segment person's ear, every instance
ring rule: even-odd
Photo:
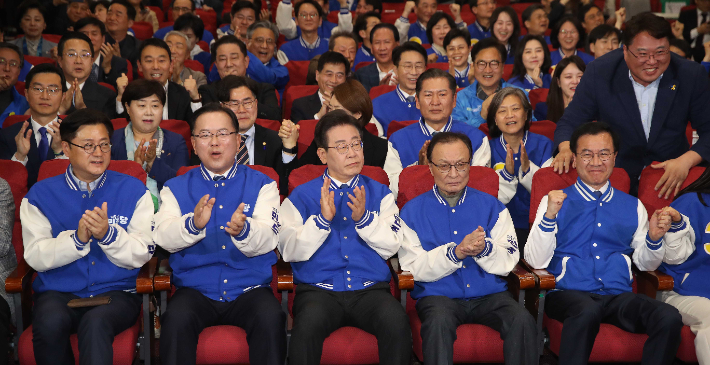
[[[595,49],[595,43],[589,43],[589,49],[592,54],[596,54]]]
[[[457,95],[454,91],[453,99],[453,103],[452,108],[455,108],[456,107]]]
[[[134,20],[129,19],[128,22],[128,28],[132,28],[133,24],[134,24]]]
[[[419,96],[415,94],[415,104],[417,108],[421,110],[420,102],[419,97]]]
[[[362,117],[362,113],[360,112],[356,112],[358,113],[353,114],[353,117],[356,119],[360,119]],[[368,123],[370,122],[368,121],[367,121]]]
[[[524,24],[525,28],[529,30],[530,28],[530,24],[529,26],[530,21],[528,20],[529,21],[524,21]]]
[[[359,37],[364,40],[366,37],[366,30],[360,30],[358,33]]]
[[[245,68],[248,68],[249,62],[250,62],[250,58],[247,53],[246,55],[245,53],[244,57],[245,59],[244,64],[245,62]]]
[[[69,156],[70,149],[70,145],[65,141],[63,141],[61,142],[62,148],[62,150],[65,156]]]
[[[318,148],[317,150],[317,154],[321,162],[325,165],[327,165],[327,153],[325,149],[323,148]]]

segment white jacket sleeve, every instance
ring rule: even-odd
[[[276,247],[278,243],[279,217],[279,193],[275,181],[263,186],[260,191],[254,207],[252,216],[247,218],[245,225],[239,235],[230,237],[232,241],[235,245],[245,256],[250,257],[258,256],[273,251]]]
[[[536,217],[525,245],[524,258],[534,269],[543,269],[547,268],[554,254],[556,246],[556,234],[558,230],[556,219],[550,220],[545,215],[548,203],[547,195],[542,198],[536,213]]]
[[[310,216],[304,221],[300,213],[288,198],[281,204],[281,211],[282,227],[279,237],[279,250],[285,262],[297,262],[309,260],[312,256],[325,241],[330,233],[330,221],[328,221],[320,214]]]
[[[80,242],[76,236],[76,230],[69,230],[58,233],[56,237],[53,236],[51,224],[44,214],[35,206],[30,203],[25,197],[20,205],[20,219],[21,217],[25,261],[38,272],[42,272],[67,265],[87,255],[90,250],[89,242]]]
[[[353,31],[353,21],[351,12],[346,10],[344,11],[341,10],[338,15],[338,26],[332,29],[331,34],[335,34],[341,32],[349,33]]]
[[[687,216],[681,214],[682,220],[678,223],[672,223],[671,227],[664,237],[666,250],[663,262],[674,265],[678,265],[684,263],[696,249],[695,244],[696,235],[692,226]]]
[[[400,39],[399,44],[401,44],[407,41],[408,39],[408,33],[410,26],[409,20],[400,16],[395,22],[395,26],[398,30],[400,35]]]
[[[517,191],[518,179],[514,176],[508,173],[508,171],[504,168],[497,171],[496,172],[498,176],[499,184],[498,196],[497,197],[504,205],[509,203],[515,195]]]
[[[483,251],[478,255],[473,257],[479,266],[485,271],[491,274],[503,276],[507,276],[513,269],[519,260],[519,250],[514,225],[508,209],[503,209],[499,214],[496,222],[490,233],[490,237],[485,239],[486,245]]]
[[[400,220],[401,224],[402,240],[402,244],[398,256],[400,265],[403,271],[408,271],[412,273],[415,281],[426,282],[431,282],[436,281],[453,273],[457,270],[462,267],[462,260],[458,260],[454,253],[457,243],[451,242],[437,247],[429,251],[424,250],[416,232],[407,226],[406,222]]]
[[[390,189],[392,192],[393,196],[398,197],[398,190],[399,176],[403,169],[402,163],[399,155],[397,150],[395,149],[390,141],[388,141],[388,149],[385,162],[383,168],[387,174],[390,182]]]
[[[293,11],[293,6],[290,1],[281,1],[278,5],[276,15],[276,24],[278,29],[280,33],[284,35],[287,40],[295,39],[297,35],[297,27],[292,15]]]
[[[366,210],[361,219],[355,223],[355,227],[358,234],[364,241],[384,259],[388,259],[396,254],[399,249],[401,241],[401,230],[396,228],[396,224],[402,220],[398,217],[399,210],[395,202],[394,196],[390,193],[383,198],[380,204],[380,214]]]
[[[487,137],[483,136],[483,141],[480,147],[474,152],[473,157],[471,161],[471,166],[481,166],[490,167],[491,161],[491,152],[490,145],[488,141]]]
[[[130,222],[126,230],[117,224],[109,225],[109,228],[103,240],[99,241],[99,245],[111,262],[117,266],[128,269],[134,269],[142,267],[145,263],[149,261],[153,255],[155,248],[152,237],[152,227],[154,215],[154,203],[150,192],[146,190],[145,194],[138,201],[134,212]],[[112,207],[108,206],[109,213]]]
[[[155,216],[155,226],[153,236],[155,243],[171,253],[174,253],[191,246],[203,239],[206,235],[205,229],[198,230],[194,225],[193,217],[194,213],[191,212],[183,215],[176,199],[169,187],[163,187],[160,194],[162,202],[160,209]]]
[[[649,222],[646,210],[639,199],[637,206],[638,226],[630,246],[634,248],[633,257],[633,261],[641,271],[652,271],[657,269],[662,262],[665,252],[665,246],[663,243],[663,236],[658,242],[653,242],[648,235],[649,227]]]
[[[530,164],[529,171],[524,174],[520,169],[518,176],[519,183],[525,187],[528,192],[531,192],[532,182],[534,175],[539,169],[544,168],[551,166],[553,158],[551,157],[546,161],[539,167],[531,161]]]

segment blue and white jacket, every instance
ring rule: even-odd
[[[555,219],[548,219],[545,215],[547,208],[547,196],[543,197],[538,209],[535,220],[525,247],[525,259],[533,267],[537,269],[545,268],[556,277],[556,290],[576,290],[606,295],[615,295],[630,291],[633,278],[632,269],[632,260],[641,271],[653,271],[661,264],[665,251],[663,240],[653,241],[648,236],[648,216],[644,206],[638,199],[614,188],[608,182],[599,190],[603,194],[597,201],[592,189],[578,178],[576,183],[562,191],[568,195]]]
[[[389,124],[393,121],[402,121],[417,120],[421,118],[421,113],[415,101],[409,102],[406,95],[402,91],[398,85],[394,90],[379,96],[372,100],[373,108],[373,115],[383,128],[384,135],[387,135],[387,131]]]
[[[398,191],[399,176],[402,170],[406,167],[418,164],[419,160],[419,152],[424,143],[432,139],[434,130],[420,118],[419,122],[413,124],[401,129],[393,134],[389,140],[393,148],[388,148],[388,154],[385,162],[384,169],[387,173],[390,181],[390,189],[396,195]],[[474,153],[471,162],[471,166],[490,166],[491,153],[487,136],[479,130],[457,121],[450,117],[448,123],[438,132],[459,132],[468,136],[471,141]]]
[[[329,190],[334,192],[335,215],[330,222],[321,215],[320,197],[325,178],[330,177],[326,169],[324,175],[297,187],[283,203],[281,209],[283,226],[279,240],[279,249],[284,260],[291,263],[296,283],[308,284],[335,291],[352,291],[366,288],[378,282],[387,282],[391,279],[389,269],[385,260],[396,254],[401,242],[400,223],[394,197],[387,187],[363,175],[357,175],[347,183],[348,188],[342,189],[337,185],[342,184],[332,179]],[[347,204],[355,186],[364,187],[366,194],[366,211],[360,220],[355,222],[351,219],[352,211]]]
[[[473,45],[484,39],[492,36],[491,32],[491,28],[485,29],[476,21],[470,25],[467,28],[471,37],[471,45]]]
[[[360,63],[361,62],[375,62],[375,59],[370,49],[363,45],[362,44],[358,50],[357,50],[355,58],[353,62],[352,69],[354,70],[356,65]]]
[[[299,36],[298,38],[287,42],[281,46],[277,53],[277,59],[283,66],[289,61],[307,61],[318,55],[320,55],[328,51],[328,40],[320,37],[312,45],[308,45],[304,39]]]
[[[176,286],[194,288],[212,300],[233,301],[240,295],[252,289],[269,285],[272,279],[272,266],[278,260],[274,251],[278,241],[279,223],[279,195],[276,183],[267,176],[244,165],[233,165],[225,175],[226,179],[213,181],[213,174],[202,165],[168,181],[161,190],[162,206],[156,215],[154,237],[156,243],[171,253],[170,261]],[[200,199],[207,194],[215,200],[210,219],[206,226],[200,230],[194,226],[194,209]],[[245,206],[243,212],[247,217],[243,230],[235,237],[225,231],[226,224],[242,202]]]
[[[402,246],[399,252],[399,261],[402,269],[412,273],[416,282],[411,296],[416,299],[428,296],[438,295],[456,299],[470,299],[504,291],[507,287],[505,279],[500,276],[507,276],[519,260],[518,242],[512,220],[505,206],[490,195],[471,188],[466,187],[456,206],[452,208],[439,193],[438,189],[435,185],[432,190],[413,199],[404,206],[401,213],[403,237]],[[486,231],[485,248],[477,255],[459,260],[455,253],[455,249],[465,236],[476,230],[480,225]]]
[[[70,165],[65,173],[36,183],[22,201],[20,209],[24,247],[24,257],[27,263],[39,273],[33,284],[33,290],[39,293],[51,290],[73,294],[82,297],[90,297],[114,290],[121,290],[135,293],[137,275],[140,267],[152,257],[155,247],[152,241],[151,234],[154,207],[151,195],[144,184],[136,178],[113,171],[107,170],[94,182],[87,184],[76,179]],[[109,223],[108,231],[100,241],[92,237],[88,242],[81,242],[76,233],[79,222],[86,210],[102,207],[103,203],[107,204]]]
[[[455,69],[455,78],[457,86],[457,87],[464,88],[470,85],[469,76],[469,72],[471,72],[471,64],[469,63],[465,70],[461,71]]]
[[[11,115],[21,115],[25,113],[29,108],[29,104],[25,97],[25,96],[19,94],[15,87],[11,88],[12,97],[13,101],[5,108],[0,115],[0,129],[1,129],[5,119]],[[25,64],[29,64],[27,61]]]
[[[292,40],[301,35],[301,30],[297,25],[292,15],[295,8],[290,0],[284,0],[279,3],[277,9],[275,19],[279,32],[284,35],[287,40]],[[338,22],[337,26],[326,19],[327,13],[321,19],[321,24],[317,30],[319,37],[325,39],[325,43],[328,43],[328,40],[333,32],[353,32],[353,21],[351,12],[347,9],[340,9],[338,16]]]
[[[542,74],[541,77],[543,84],[542,86],[537,86],[529,75],[525,74],[512,77],[507,81],[509,85],[518,87],[528,91],[535,89],[541,88],[545,88],[549,89],[551,81],[551,75],[547,74]]]
[[[486,122],[480,115],[482,105],[484,101],[477,97],[477,91],[478,81],[474,80],[473,84],[465,88],[457,93],[456,105],[453,110],[452,115],[454,119],[460,121],[477,128]],[[501,87],[518,87],[508,83],[501,79]],[[525,91],[526,96],[529,94]],[[518,88],[525,90],[519,87]]]
[[[554,68],[564,57],[564,53],[561,49],[557,49],[550,52],[551,60],[551,64]],[[593,61],[594,57],[586,53],[581,51],[575,50],[575,55],[579,56],[583,60],[586,65]]]
[[[710,298],[710,286],[707,282],[710,272],[710,208],[699,201],[697,193],[688,193],[681,196],[670,205],[682,214],[682,221],[678,223],[672,223],[671,227],[664,237],[666,252],[660,270],[672,276],[674,280],[674,292],[683,295]],[[702,197],[706,204],[710,204],[710,194],[702,193]]]
[[[510,175],[505,168],[505,163],[507,155],[506,142],[503,135],[489,141],[492,157],[491,164],[500,177],[499,195],[509,187],[513,181],[518,181],[513,192],[514,196],[507,202],[501,199],[509,210],[516,228],[523,229],[529,229],[529,222],[530,194],[533,176],[541,168],[550,166],[552,162],[552,142],[547,137],[526,131],[521,144],[525,146],[530,164],[528,172],[524,174],[520,169],[520,151],[514,152],[514,174]]]

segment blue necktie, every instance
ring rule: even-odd
[[[226,179],[224,176],[220,175],[216,175],[213,177],[213,181],[218,181]]]
[[[340,189],[347,189],[350,187],[346,184],[342,184],[339,188]]]
[[[46,160],[49,149],[49,143],[47,135],[47,131],[45,127],[41,127],[39,130],[41,137],[39,142],[38,149],[40,160],[42,162]]]
[[[406,98],[408,103],[415,103],[415,97],[413,96],[409,96]]]
[[[601,198],[602,194],[602,192],[600,191],[594,191],[593,193],[595,196],[598,201]]]

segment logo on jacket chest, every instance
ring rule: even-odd
[[[124,225],[128,224],[128,217],[124,216],[116,215],[113,215],[108,218],[109,224],[115,224]]]
[[[250,204],[245,204],[243,212],[245,213],[249,212],[250,208]]]

